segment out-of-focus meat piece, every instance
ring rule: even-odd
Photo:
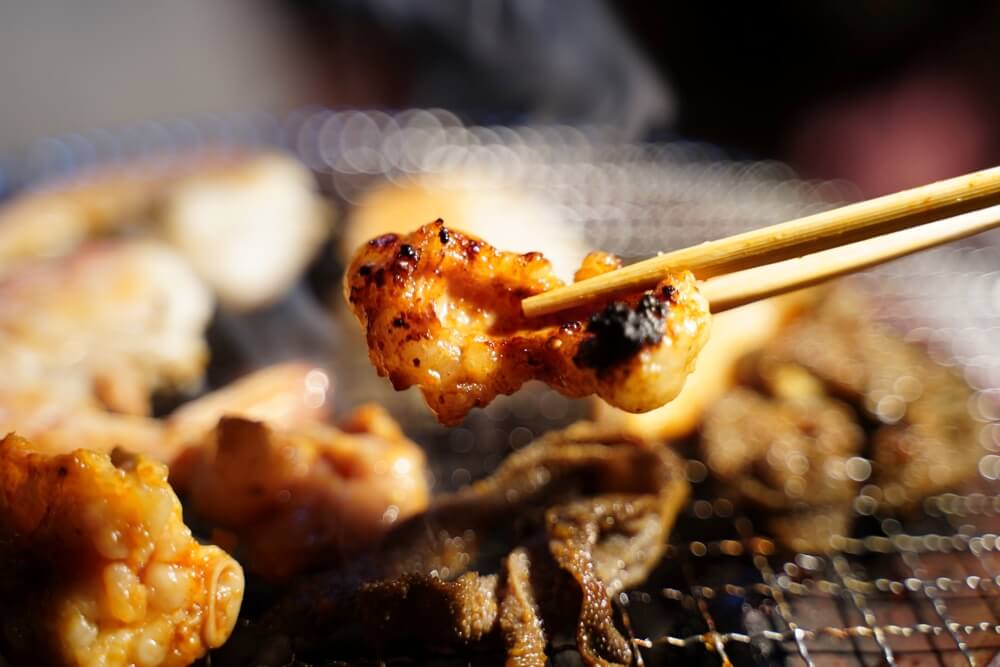
[[[261,421],[278,428],[291,428],[299,424],[326,420],[329,407],[330,380],[326,372],[305,362],[288,362],[256,371],[233,383],[183,405],[164,420],[110,412],[100,404],[87,388],[79,384],[54,382],[44,386],[36,384],[0,390],[0,432],[16,431],[30,438],[32,447],[47,453],[69,453],[85,441],[92,450],[109,452],[118,446],[134,453],[140,453],[170,465],[172,482],[185,485],[200,441],[216,427],[222,416],[238,416]]]
[[[844,535],[848,523],[847,516],[859,484],[849,476],[848,461],[859,454],[864,443],[864,433],[847,406],[826,397],[808,397],[796,399],[768,398],[749,389],[737,388],[708,409],[702,429],[702,455],[710,470],[741,498],[765,512],[768,529],[786,545],[795,550],[825,552],[830,548],[829,539],[834,534]]]
[[[955,372],[934,362],[921,348],[904,340],[874,320],[874,309],[863,294],[843,288],[832,292],[813,315],[790,328],[745,366],[746,381],[764,387],[773,393],[795,391],[825,391],[850,403],[871,425],[870,457],[874,463],[871,482],[882,490],[882,501],[893,507],[912,510],[927,496],[953,488],[973,475],[982,452],[979,442],[980,425],[970,416],[968,405],[973,392]]]
[[[111,410],[141,414],[147,412],[151,393],[158,389],[187,387],[199,381],[208,356],[203,334],[213,309],[211,295],[182,259],[166,246],[150,240],[97,244],[69,257],[28,267],[0,283],[0,390],[15,391],[27,386],[73,385],[68,391],[93,394]]]
[[[180,406],[165,420],[171,439],[180,443],[189,444],[203,436],[217,425],[223,416],[237,416],[266,423],[270,426],[280,428],[292,427],[303,422],[324,421],[328,415],[331,389],[330,377],[324,370],[306,362],[286,362],[254,371],[228,385]]]
[[[698,293],[693,275],[686,271],[664,279],[655,289],[609,304],[598,313],[573,313],[527,321],[521,313],[520,300],[562,285],[547,260],[535,252],[522,255],[498,251],[484,242],[446,227],[440,219],[405,236],[387,235],[374,239],[359,249],[345,277],[345,296],[366,333],[370,357],[380,375],[387,376],[397,390],[417,385],[441,423],[455,424],[474,407],[486,406],[496,395],[513,393],[526,381],[539,378],[570,398],[594,394],[627,411],[642,412],[663,405],[679,393],[708,334],[708,302]],[[584,269],[590,273],[597,269],[593,261]]]
[[[425,508],[429,497],[423,450],[405,437],[397,425],[379,408],[370,405],[361,407],[341,430],[317,423],[300,423],[290,428],[274,428],[264,423],[238,418],[224,418],[196,452],[186,480],[178,482],[195,514],[218,527],[236,534],[250,570],[272,579],[282,579],[312,566],[337,562],[372,545],[397,522]]]
[[[698,356],[697,363],[679,394],[664,406],[642,414],[633,414],[614,408],[603,402],[594,401],[594,420],[608,423],[639,438],[655,441],[686,437],[697,429],[707,408],[732,388],[736,380],[737,361],[746,354],[763,346],[777,335],[779,331],[815,297],[813,289],[756,302],[712,316],[711,335]]]
[[[92,237],[139,228],[166,239],[177,246],[228,307],[256,307],[274,299],[297,278],[325,235],[324,212],[309,172],[295,161],[277,154],[230,154],[205,152],[169,159],[151,159],[86,173],[72,180],[24,194],[0,209],[0,275],[39,258],[65,254]]]
[[[180,504],[167,483],[166,467],[143,458],[113,457],[85,450],[54,456],[29,452],[29,444],[13,434],[0,442],[0,584],[2,596],[0,644],[5,655],[21,664],[119,666],[188,665],[210,649],[220,646],[232,632],[242,600],[244,581],[240,565],[217,547],[198,544],[182,521]]]
[[[313,176],[299,163],[280,155],[260,155],[233,163],[230,167],[185,179],[170,189],[159,209],[163,236],[185,255],[197,272],[215,291],[224,305],[243,310],[273,302],[297,280],[327,234],[324,209],[317,195]]]
[[[144,454],[161,461],[168,461],[173,450],[165,444],[165,429],[160,421],[147,417],[109,412],[91,396],[80,394],[79,388],[54,382],[48,385],[27,385],[23,387],[0,390],[0,433],[17,432],[30,439],[31,446],[38,451],[50,454],[65,454],[77,449],[85,442],[92,450],[108,453],[117,447]]]
[[[845,404],[826,398],[810,398],[798,400],[777,400],[767,398],[751,390],[740,388],[734,390],[709,409],[703,427],[703,456],[711,471],[756,504],[771,509],[779,509],[849,502],[855,495],[856,485],[847,474],[847,461],[859,454],[864,441],[864,433]]]

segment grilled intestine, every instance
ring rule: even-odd
[[[235,625],[245,589],[242,567],[219,547],[199,545],[182,519],[181,506],[167,482],[167,467],[144,458],[118,453],[111,456],[84,450],[55,455],[40,454],[19,436],[9,435],[0,442],[0,624],[0,652],[17,664],[150,667],[187,665],[225,642]]]
[[[669,275],[651,290],[612,302],[595,312],[577,312],[528,320],[521,313],[521,299],[561,286],[548,261],[538,253],[518,254],[498,251],[483,241],[449,228],[440,220],[405,235],[388,234],[369,241],[358,250],[345,276],[345,296],[366,334],[370,358],[379,374],[388,377],[397,390],[418,386],[430,408],[443,424],[457,424],[471,409],[489,404],[497,395],[515,393],[527,380],[540,379],[565,395],[576,398],[593,394],[629,412],[642,412],[661,406],[678,394],[708,336],[709,308],[689,271]],[[598,252],[585,259],[576,279],[594,276],[621,266],[617,258]]]
[[[633,658],[632,647],[617,628],[610,596],[643,581],[662,556],[671,527],[689,492],[680,460],[670,450],[641,448],[610,431],[585,423],[546,436],[510,456],[492,475],[459,491],[436,498],[426,510],[395,527],[377,547],[348,566],[306,579],[218,657],[221,664],[277,664],[289,655],[306,656],[349,642],[385,647],[413,642],[426,646],[506,646],[510,659],[525,665],[542,664],[545,646],[556,633],[573,635],[587,664],[628,664]]]
[[[825,296],[818,306],[761,349],[741,360],[737,374],[742,384],[709,409],[701,432],[702,453],[711,470],[730,490],[765,511],[774,534],[793,549],[823,551],[830,548],[829,536],[848,533],[853,501],[863,481],[877,504],[904,514],[919,507],[925,497],[955,488],[972,475],[982,454],[979,435],[982,425],[971,417],[968,406],[973,392],[953,370],[932,361],[925,351],[876,322],[873,306],[861,292],[840,286]]]
[[[246,562],[249,570],[270,580],[283,580],[307,568],[340,562],[372,545],[393,526],[426,507],[429,495],[424,451],[405,437],[399,427],[380,407],[369,405],[360,407],[337,428],[316,422],[302,422],[284,428],[240,417],[225,417],[188,454],[181,473],[171,478],[186,499],[187,507],[210,525],[233,534],[238,555]]]

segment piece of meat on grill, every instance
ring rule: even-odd
[[[395,524],[426,508],[429,494],[424,450],[404,436],[397,424],[380,407],[369,405],[360,407],[338,428],[315,422],[301,422],[293,426],[273,427],[263,422],[236,417],[224,417],[203,439],[203,444],[187,452],[183,479],[172,479],[184,497],[188,508],[212,526],[230,532],[236,539],[236,552],[252,571],[270,580],[283,580],[307,568],[336,563],[371,546]]]
[[[403,236],[389,234],[374,239],[359,248],[345,276],[344,295],[366,334],[370,358],[379,374],[388,377],[397,390],[417,386],[441,423],[456,424],[474,407],[484,407],[498,395],[514,393],[527,381],[537,378],[569,397],[595,395],[629,412],[644,412],[663,405],[679,393],[708,335],[710,311],[691,274],[685,270],[666,277],[654,289],[615,301],[596,312],[573,312],[527,320],[521,312],[521,299],[561,286],[548,261],[539,253],[518,254],[500,251],[483,241],[449,228],[440,220]],[[600,252],[584,261],[579,277],[610,271],[620,265],[617,259]]]
[[[168,241],[184,257],[227,307],[254,308],[273,301],[297,279],[326,235],[325,207],[320,201],[312,174],[295,160],[276,153],[202,151],[165,158],[158,157],[85,171],[74,178],[20,194],[0,208],[0,277],[42,258],[68,254],[92,238],[140,232]]]
[[[553,632],[565,632],[574,637],[587,664],[628,664],[633,650],[617,628],[609,596],[641,582],[660,559],[674,520],[689,493],[681,462],[671,451],[643,449],[590,425],[579,425],[566,431],[550,434],[510,456],[493,475],[434,501],[428,509],[393,529],[381,546],[350,568],[312,577],[298,586],[257,625],[219,656],[220,664],[239,664],[252,658],[256,664],[279,664],[290,652],[300,656],[320,654],[333,643],[342,646],[368,641],[387,650],[403,641],[403,652],[428,644],[448,646],[506,646],[512,664],[537,665]]]
[[[245,580],[240,565],[218,547],[199,545],[183,522],[180,504],[167,482],[166,466],[141,457],[77,450],[69,454],[51,455],[38,453],[23,439],[11,434],[0,442],[0,606],[0,652],[14,664],[140,667],[188,665],[209,650],[220,646],[233,630],[242,601]]]
[[[840,286],[830,291],[815,310],[803,316],[765,347],[741,360],[737,374],[743,386],[731,391],[708,411],[701,430],[702,455],[716,477],[738,496],[764,513],[768,529],[788,548],[808,551],[830,549],[830,537],[849,533],[854,499],[861,486],[888,510],[906,513],[917,507],[925,497],[955,488],[972,475],[981,456],[979,426],[968,410],[972,391],[953,370],[935,363],[921,348],[904,340],[877,322],[872,305],[858,292]]]
[[[775,394],[792,392],[825,392],[850,404],[864,421],[871,438],[865,452],[873,463],[871,483],[881,489],[881,502],[904,511],[917,508],[925,497],[955,488],[973,475],[982,453],[979,436],[981,426],[968,411],[973,392],[955,371],[934,362],[920,346],[902,340],[900,336],[876,321],[873,305],[858,291],[842,288],[833,290],[813,314],[791,327],[745,365],[746,380]]]
[[[88,246],[71,256],[32,265],[0,282],[0,388],[4,391],[34,386],[68,386],[79,393],[90,395],[111,411],[133,414],[148,414],[151,394],[156,390],[183,389],[199,383],[209,353],[203,335],[214,305],[210,293],[185,263],[171,248],[155,241],[121,241]]]
[[[148,417],[154,392],[183,390],[199,385],[207,358],[207,347],[203,335],[213,308],[212,296],[179,256],[168,247],[155,241],[132,240],[101,243],[85,247],[69,256],[40,262],[20,270],[0,282],[0,433],[17,432],[30,439],[34,448],[49,453],[68,453],[83,445],[106,453],[119,446],[167,461],[163,424]]]
[[[827,551],[830,534],[821,530],[803,533],[786,529],[801,522],[789,518],[807,516],[816,519],[818,524],[832,527],[844,525],[858,486],[848,475],[849,460],[860,453],[865,435],[847,406],[824,396],[808,396],[796,399],[771,398],[746,388],[736,388],[708,409],[702,428],[701,446],[703,458],[715,477],[725,484],[725,489],[760,509],[767,517],[768,528],[788,546],[803,551]]]

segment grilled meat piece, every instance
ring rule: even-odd
[[[925,497],[953,488],[973,474],[981,454],[978,424],[967,410],[972,391],[952,370],[934,363],[920,347],[904,341],[876,322],[873,307],[857,292],[842,288],[832,290],[818,306],[758,352],[748,355],[739,365],[738,375],[743,386],[733,390],[709,409],[701,430],[702,455],[714,474],[742,498],[766,513],[768,526],[783,544],[797,550],[824,551],[830,548],[829,537],[849,532],[852,503],[863,481],[885,507],[905,513],[915,509]]]
[[[157,158],[84,173],[74,179],[22,194],[0,209],[0,276],[41,258],[68,254],[91,238],[138,230],[166,240],[178,250],[227,307],[254,308],[274,300],[297,279],[325,236],[324,212],[311,174],[297,162],[277,153],[240,154],[203,152],[167,159]]]
[[[81,450],[59,456],[34,453],[27,442],[11,434],[0,442],[0,626],[0,651],[18,664],[121,666],[188,665],[209,649],[219,647],[232,632],[243,597],[244,578],[240,565],[218,547],[199,545],[183,522],[180,503],[167,483],[167,467],[146,459]]]
[[[271,664],[283,658],[254,650],[259,646],[281,646],[302,656],[326,642],[358,639],[426,640],[423,623],[433,607],[431,640],[446,645],[504,641],[512,659],[522,656],[526,665],[541,659],[548,633],[566,629],[577,636],[582,655],[591,664],[629,662],[632,650],[617,629],[608,596],[641,581],[660,559],[670,527],[688,495],[679,460],[669,450],[644,450],[589,425],[579,425],[566,431],[549,435],[510,456],[493,475],[453,494],[435,500],[425,513],[416,515],[392,531],[381,546],[349,568],[310,578],[296,589],[220,659]],[[354,610],[373,608],[382,613],[358,614]],[[392,618],[394,629],[385,628],[384,618]]]
[[[771,510],[792,510],[821,505],[841,505],[851,502],[857,488],[848,478],[846,467],[849,459],[859,454],[864,443],[864,434],[849,408],[838,401],[821,396],[798,399],[774,399],[745,388],[736,388],[709,409],[702,428],[703,459],[714,474],[756,505]]]
[[[883,490],[882,502],[905,511],[917,508],[925,497],[954,488],[973,475],[982,453],[978,438],[982,426],[971,417],[968,407],[973,392],[952,369],[936,364],[920,347],[904,340],[876,321],[873,307],[861,293],[840,288],[828,296],[814,315],[793,326],[747,364],[745,372],[751,382],[768,388],[772,394],[821,390],[852,405],[871,434],[867,453],[873,462],[871,482]],[[807,389],[800,380],[795,389],[787,387],[789,377],[809,377],[814,389]]]
[[[270,580],[282,580],[316,565],[330,565],[373,545],[390,527],[427,507],[428,491],[424,450],[404,436],[396,423],[380,408],[370,405],[359,408],[344,424],[345,431],[312,421],[278,429],[257,421],[233,417],[223,418],[201,445],[187,453],[184,479],[175,481],[191,510],[214,527],[231,532],[238,540],[239,554],[250,570]]]
[[[653,289],[606,305],[600,312],[577,312],[527,320],[522,316],[520,300],[562,285],[547,260],[538,253],[518,254],[499,251],[483,241],[448,228],[439,220],[404,236],[390,234],[373,239],[358,250],[345,276],[345,296],[367,336],[369,355],[379,374],[389,378],[396,390],[418,385],[431,409],[443,424],[456,424],[474,407],[484,407],[498,395],[514,393],[529,379],[542,380],[570,398],[594,394],[629,412],[643,412],[665,404],[680,391],[708,334],[709,308],[688,271],[669,276]],[[603,254],[586,260],[582,270],[586,276],[610,270],[618,264]]]

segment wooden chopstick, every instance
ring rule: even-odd
[[[688,269],[701,279],[799,256],[923,224],[929,221],[1000,203],[1000,166],[826,211],[795,220],[674,251],[592,278],[522,300],[523,313],[528,317],[543,315],[605,299],[611,295],[647,289],[661,280],[667,272]]]
[[[1000,204],[912,228],[796,258],[711,278],[703,282],[700,289],[708,300],[713,314],[764,298],[790,292],[929,248],[983,232],[1000,226]]]

